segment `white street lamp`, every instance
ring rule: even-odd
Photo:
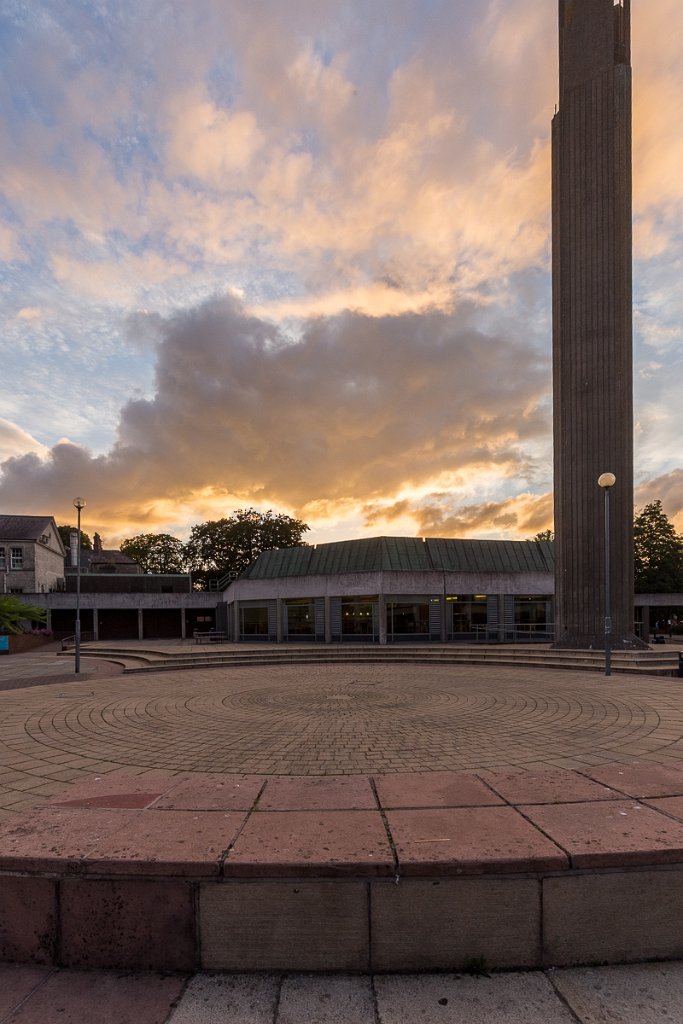
[[[600,475],[597,482],[604,494],[604,578],[605,600],[605,676],[611,676],[611,645],[612,635],[610,579],[610,531],[609,508],[609,492],[616,482],[616,476],[609,471]]]
[[[75,673],[80,673],[81,622],[80,621],[80,602],[81,548],[81,512],[86,504],[85,500],[81,497],[77,497],[73,500],[73,504],[77,511],[77,532],[78,536],[77,549],[77,577],[76,600],[75,644]]]

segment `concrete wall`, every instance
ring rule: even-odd
[[[229,605],[236,601],[338,596],[402,595],[477,594],[536,594],[546,596],[554,593],[554,579],[551,573],[454,573],[436,570],[425,572],[393,571],[352,573],[335,575],[290,577],[260,580],[236,580],[222,596]]]

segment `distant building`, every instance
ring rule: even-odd
[[[81,574],[133,574],[138,575],[143,573],[143,569],[134,559],[117,549],[103,549],[100,534],[95,532],[92,549],[81,548],[80,558]],[[72,562],[70,553],[65,563],[66,575],[76,574],[77,568]]]
[[[64,569],[65,549],[58,532],[54,518],[49,516],[0,515],[0,592],[19,594],[47,593],[62,588],[64,584]]]
[[[234,640],[349,642],[448,642],[550,640],[553,632],[553,547],[550,542],[384,537],[266,551],[224,592],[225,607],[217,609],[222,626]]]

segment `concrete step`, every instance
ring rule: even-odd
[[[482,664],[513,667],[602,670],[604,666],[604,653],[600,651],[569,651],[530,646],[480,645],[423,646],[419,645],[361,646],[350,647],[343,645],[287,648],[283,644],[247,649],[238,645],[210,651],[195,647],[189,650],[174,650],[93,644],[83,646],[83,656],[112,660],[123,665],[125,672],[148,672],[194,668],[233,667],[297,664],[389,663]],[[665,651],[638,652],[618,651],[612,654],[612,671],[617,672],[672,675],[678,672],[678,653]]]
[[[620,763],[573,771],[447,773],[313,778],[215,775],[130,777],[113,773],[70,786],[43,807],[0,826],[0,956],[9,961],[57,966],[170,971],[396,971],[461,970],[476,959],[489,968],[510,969],[671,958],[681,955],[680,917],[683,912],[683,823],[680,805],[662,807],[662,797],[683,796],[683,770],[664,766]]]

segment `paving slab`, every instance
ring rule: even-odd
[[[527,817],[569,854],[572,866],[577,868],[631,866],[650,866],[661,864],[680,863],[683,859],[683,824],[633,800],[552,805],[531,805],[520,808]]]
[[[156,809],[195,810],[215,811],[224,810],[248,810],[253,806],[263,787],[265,781],[264,777],[258,776],[230,775],[199,773],[177,783],[154,803]]]
[[[639,798],[673,796],[683,796],[683,768],[657,764],[650,762],[615,765],[611,764],[600,767],[587,768],[585,774],[596,781],[611,787],[629,796]]]
[[[569,866],[564,852],[510,806],[408,810],[391,810],[387,812],[387,819],[397,853],[400,875],[438,875],[564,870]]]
[[[576,772],[559,769],[548,769],[544,771],[533,771],[518,773],[482,772],[482,777],[492,789],[507,801],[515,805],[528,804],[564,803],[585,801],[618,799],[620,794]]]
[[[257,811],[251,815],[223,864],[223,874],[227,877],[281,877],[296,876],[337,877],[360,874],[366,877],[393,874],[394,858],[379,811],[295,811],[291,812]]]
[[[381,1024],[460,1024],[573,1024],[577,1024],[576,1017],[563,1003],[545,976],[539,973],[496,975],[490,978],[447,974],[439,976],[428,975],[388,976],[375,976],[374,981]]]
[[[504,802],[475,774],[446,772],[429,772],[427,773],[397,774],[385,776],[375,776],[374,780],[380,802],[384,808],[455,807],[500,805]]]
[[[114,772],[103,776],[93,775],[62,786],[61,792],[51,797],[48,803],[52,806],[96,807],[107,808],[142,808],[150,805],[170,789],[178,785],[178,779],[167,773],[148,773],[140,779]]]
[[[6,1017],[43,984],[51,974],[51,969],[43,967],[30,966],[26,965],[0,964],[0,1020],[4,1021]]]
[[[362,776],[325,776],[320,778],[300,777],[276,777],[268,780],[258,806],[260,810],[373,810],[378,807],[369,779]]]
[[[246,812],[149,810],[140,812],[125,823],[125,827],[101,839],[92,847],[82,863],[82,870],[87,873],[166,875],[204,877],[219,874],[222,857],[236,837],[246,818]],[[87,817],[92,813],[87,811],[83,815]]]
[[[118,809],[90,809],[86,811],[79,807],[48,806],[26,815],[3,822],[0,826],[0,868],[5,871],[20,870],[24,872],[57,871],[64,873],[80,870],[87,854],[98,844],[127,825],[139,811]]]
[[[184,977],[140,974],[123,975],[111,972],[81,972],[66,970],[52,973],[9,1018],[8,1024],[101,1024],[165,1024],[174,1004],[181,996],[185,983]]]
[[[276,1024],[356,1024],[375,1021],[374,998],[371,980],[366,976],[312,975],[285,976],[281,991]]]
[[[551,975],[553,984],[583,1024],[671,1024],[676,1024],[683,1019],[683,963],[678,963],[655,964],[560,970]]]
[[[195,975],[190,982],[179,1004],[172,1012],[168,1024],[273,1024],[278,995],[281,983],[280,978],[274,975],[205,975]],[[304,1017],[296,1024],[301,1024],[308,1018]]]

